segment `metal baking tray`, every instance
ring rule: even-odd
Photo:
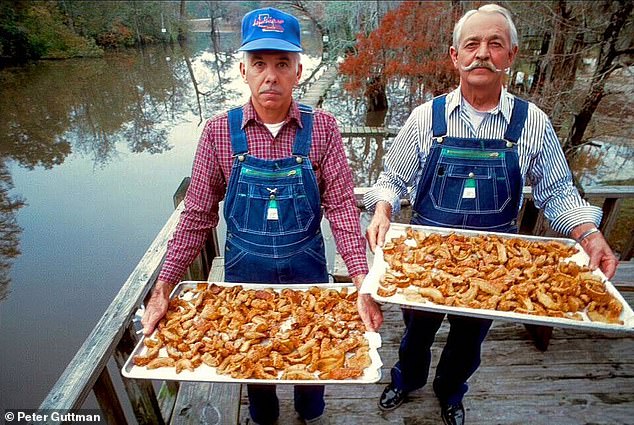
[[[185,381],[238,383],[302,384],[318,385],[325,384],[355,384],[374,383],[380,380],[382,363],[377,350],[381,345],[380,333],[374,332],[365,332],[364,335],[369,344],[371,363],[364,371],[363,375],[357,378],[341,380],[329,380],[319,379],[313,380],[261,379],[250,378],[246,379],[237,379],[230,376],[217,373],[215,368],[203,363],[193,371],[184,370],[177,374],[174,367],[163,367],[155,369],[148,369],[144,366],[135,366],[132,360],[134,356],[144,354],[147,350],[144,344],[145,335],[142,337],[121,370],[122,375],[128,378],[143,379]],[[176,286],[170,296],[170,300],[178,296],[183,291],[194,288],[200,283],[229,287],[241,285],[245,289],[271,289],[278,291],[287,288],[295,290],[307,290],[312,287],[340,290],[345,287],[351,292],[357,291],[353,284],[336,284],[331,283],[278,285],[195,281],[183,281]],[[167,356],[162,348],[160,356]]]
[[[624,306],[620,318],[624,324],[612,324],[592,321],[582,314],[584,320],[541,316],[512,312],[440,305],[430,301],[411,301],[399,292],[389,297],[383,297],[378,295],[379,280],[388,268],[388,264],[384,261],[382,249],[377,246],[372,266],[362,285],[360,292],[370,294],[377,302],[395,304],[404,307],[428,311],[490,319],[541,325],[592,330],[610,332],[617,332],[634,333],[634,313],[628,303],[599,269],[592,272],[602,278],[607,290]],[[519,238],[531,241],[556,241],[569,246],[575,246],[579,252],[568,259],[580,265],[588,265],[589,257],[576,241],[566,238],[555,238],[457,229],[392,223],[385,239],[386,242],[404,235],[408,227],[426,234],[436,233],[441,235],[458,234],[469,236],[496,235],[502,238]]]

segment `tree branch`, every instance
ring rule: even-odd
[[[625,49],[617,50],[615,51],[615,55],[619,56],[620,55],[634,54],[634,46],[631,46]]]

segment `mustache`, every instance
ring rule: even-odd
[[[484,68],[488,69],[493,72],[499,72],[503,71],[501,69],[497,69],[492,63],[485,61],[476,60],[467,66],[461,66],[462,70],[467,72],[477,68]]]

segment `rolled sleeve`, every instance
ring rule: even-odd
[[[213,131],[211,122],[207,122],[200,139],[195,156],[192,169],[191,180],[185,198],[185,208],[181,214],[176,230],[168,243],[167,255],[158,279],[171,283],[177,283],[183,276],[187,268],[200,252],[212,228],[216,226],[218,222],[219,201],[224,197],[225,189],[224,178],[220,169],[213,147]]]
[[[373,212],[378,202],[383,201],[389,203],[391,206],[392,213],[395,214],[400,211],[400,197],[389,188],[379,182],[377,182],[373,188],[364,195],[363,201],[368,211]]]
[[[321,189],[322,203],[326,217],[329,221],[338,251],[347,267],[350,277],[368,273],[365,239],[361,233],[360,220],[360,212],[357,207],[354,192],[354,183],[351,169],[347,161],[340,132],[334,117],[324,112],[322,116],[326,118],[325,127],[325,136],[329,138],[321,163],[321,180],[320,185]]]

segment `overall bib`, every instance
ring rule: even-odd
[[[512,115],[503,139],[462,138],[446,136],[447,126],[445,115],[445,95],[434,99],[432,105],[433,142],[423,170],[413,207],[412,224],[420,225],[512,233],[517,233],[517,219],[522,191],[522,181],[517,150],[517,144],[526,120],[528,104],[519,98],[515,99]],[[480,347],[492,323],[488,320],[449,315],[450,331],[438,364],[433,388],[441,403],[459,404],[468,388],[466,381],[480,365]],[[399,349],[399,360],[392,369],[392,381],[396,387],[407,392],[422,387],[427,381],[431,359],[431,346],[445,315],[403,308],[403,317],[406,327]]]
[[[274,160],[261,159],[249,155],[246,132],[241,128],[243,117],[242,108],[236,108],[229,111],[228,115],[232,149],[235,157],[227,189],[224,212],[227,228],[225,255],[225,281],[230,282],[275,284],[328,282],[324,244],[320,229],[321,213],[320,193],[311,162],[308,157],[312,141],[312,108],[300,104],[302,127],[298,126],[291,157]],[[274,385],[247,385],[250,413],[253,420],[261,424],[272,423],[279,415],[279,405]],[[322,414],[324,409],[324,385],[303,385],[294,387],[295,399],[295,408],[302,418],[311,419]]]

